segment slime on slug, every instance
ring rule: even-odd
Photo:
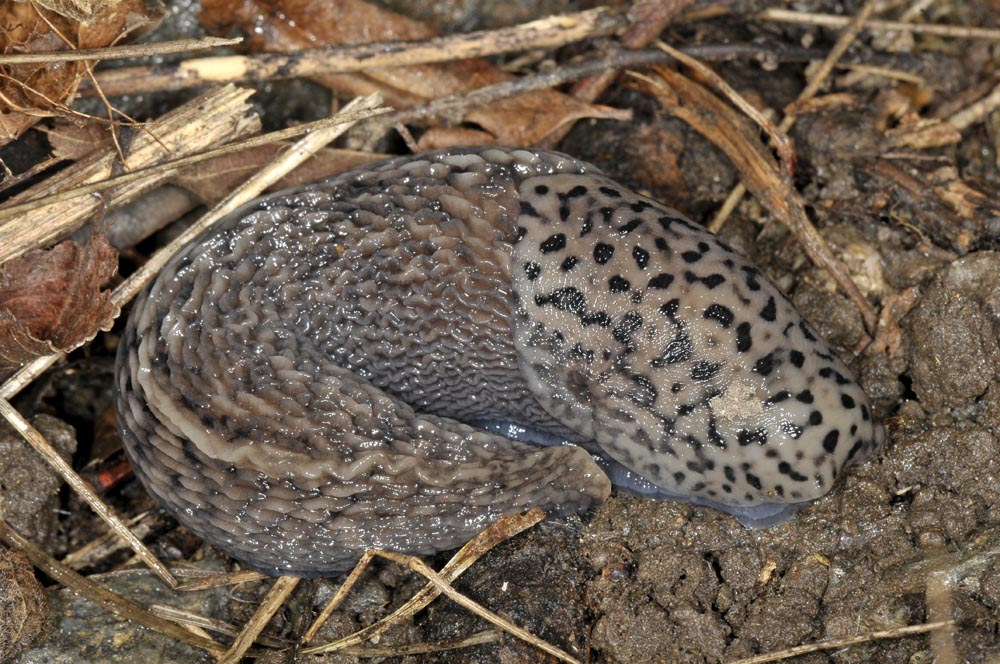
[[[345,570],[370,547],[422,554],[457,547],[498,517],[537,506],[559,515],[585,510],[607,498],[612,483],[641,495],[684,499],[732,512],[746,523],[765,525],[787,518],[797,506],[826,494],[843,468],[878,447],[884,435],[852,374],[764,275],[738,254],[674,210],[615,184],[590,165],[554,152],[489,147],[457,149],[398,158],[254,201],[232,214],[175,256],[135,303],[117,355],[116,408],[127,451],[144,486],[188,528],[247,564],[264,572],[312,576]]]

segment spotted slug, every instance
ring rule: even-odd
[[[614,183],[593,166],[555,152],[491,147],[447,150],[391,160],[251,202],[177,254],[135,302],[118,350],[115,407],[127,454],[146,489],[187,527],[255,570],[312,577],[344,570],[370,547],[420,554],[457,547],[498,517],[539,505],[553,515],[583,511],[608,497],[612,484],[643,495],[678,498],[718,507],[759,526],[788,516],[790,508],[825,494],[844,467],[879,446],[884,436],[852,374],[780,292],[748,261],[676,211]]]

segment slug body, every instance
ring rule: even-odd
[[[254,201],[177,254],[135,304],[118,352],[116,410],[128,454],[146,488],[190,529],[259,571],[309,576],[345,570],[369,547],[423,554],[458,546],[499,516],[538,506],[557,514],[584,510],[608,497],[611,478],[628,490],[710,504],[762,523],[787,515],[787,508],[826,494],[842,467],[880,444],[883,434],[849,371],[758,269],[676,211],[617,186],[594,167],[555,152],[479,147],[400,158]]]

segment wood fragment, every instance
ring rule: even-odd
[[[0,65],[85,61],[124,59],[181,53],[236,45],[242,42],[243,38],[224,38],[208,36],[197,39],[184,39],[151,43],[113,46],[101,48],[93,48],[65,51],[0,54]]]

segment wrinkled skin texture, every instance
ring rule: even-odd
[[[553,152],[476,147],[397,159],[252,202],[175,256],[135,305],[119,350],[115,403],[127,450],[145,486],[190,529],[255,568],[271,573],[317,575],[342,571],[370,547],[422,554],[458,546],[496,518],[537,505],[555,514],[585,510],[610,494],[605,468],[623,488],[645,494],[684,498],[729,510],[752,522],[765,522],[827,492],[841,468],[879,445],[883,436],[849,371],[767,279],[737,254],[676,212],[611,182],[592,166]],[[545,445],[525,444],[497,432]]]

